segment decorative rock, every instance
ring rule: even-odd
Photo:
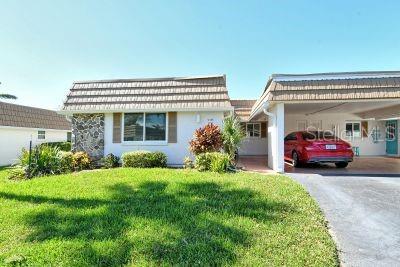
[[[100,160],[104,155],[104,114],[74,114],[72,118],[72,152],[85,151],[91,158],[95,162]]]

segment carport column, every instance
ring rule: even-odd
[[[272,105],[270,112],[274,115],[269,117],[268,122],[268,167],[278,172],[284,172],[284,103],[279,103],[273,106]]]

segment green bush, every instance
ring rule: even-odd
[[[52,147],[43,145],[33,148],[31,152],[31,156],[29,156],[29,151],[25,149],[22,150],[22,154],[19,160],[19,166],[25,169],[27,173],[28,178],[31,177],[47,175],[52,174],[58,174],[62,172],[60,162],[60,150],[56,147]]]
[[[225,172],[228,170],[230,163],[230,158],[228,154],[217,152],[208,152],[206,153],[202,153],[196,156],[195,168],[200,171],[208,171],[221,172]]]
[[[187,169],[192,169],[194,167],[193,160],[189,157],[185,157],[184,160],[184,168]]]
[[[47,143],[43,143],[38,146],[42,146],[57,147],[60,151],[64,151],[68,152],[71,151],[71,142],[49,142]]]
[[[119,167],[119,162],[120,158],[116,156],[111,153],[107,155],[101,160],[103,167],[108,169],[111,168]]]
[[[74,171],[73,160],[73,153],[71,152],[60,151],[60,164],[61,172],[64,173],[68,173]]]
[[[72,159],[72,164],[73,168],[75,171],[79,171],[92,168],[91,167],[91,160],[87,153],[85,152],[77,152],[73,154]]]
[[[128,152],[123,154],[121,158],[122,158],[122,166],[124,167],[147,168],[162,167],[166,167],[167,163],[167,157],[164,153],[160,152],[140,151],[135,151],[133,152]]]

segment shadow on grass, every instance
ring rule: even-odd
[[[28,195],[22,195],[0,192],[0,198],[8,199],[37,204],[52,204],[51,208],[26,216],[26,222],[33,230],[27,241],[32,242],[42,242],[53,239],[69,241],[77,239],[84,242],[84,247],[76,251],[69,251],[70,255],[78,255],[86,265],[119,265],[126,264],[137,257],[159,264],[210,265],[232,264],[236,262],[235,246],[249,246],[253,238],[251,230],[244,230],[237,226],[232,226],[232,218],[238,219],[242,217],[261,222],[283,220],[283,213],[290,212],[290,207],[282,203],[265,201],[257,192],[247,189],[229,189],[210,182],[181,183],[179,191],[167,192],[168,182],[145,182],[135,188],[123,183],[110,186],[110,199],[87,199],[81,198],[67,199]],[[99,249],[95,244],[106,242],[105,247]],[[170,233],[162,227],[169,227],[175,230]],[[141,219],[142,225],[134,225],[132,221],[136,222]],[[224,222],[231,219],[230,223]]]

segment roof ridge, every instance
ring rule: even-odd
[[[389,78],[400,77],[400,71],[360,71],[356,72],[334,72],[316,73],[294,74],[272,74],[270,78],[275,81],[291,81],[312,80],[325,80],[348,79],[364,79],[373,78],[377,79],[382,78]]]
[[[225,80],[225,74],[217,74],[215,75],[194,76],[180,77],[170,77],[150,78],[138,78],[118,79],[110,79],[92,80],[74,81],[73,84],[94,83],[109,83],[122,82],[149,81],[173,81],[182,80],[201,79],[222,78]]]

